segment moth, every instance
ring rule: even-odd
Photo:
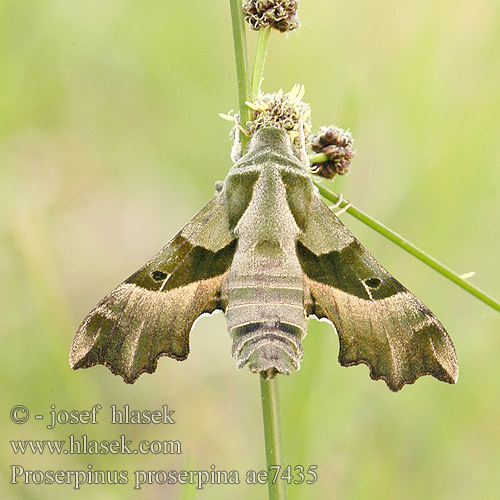
[[[184,361],[189,353],[189,335],[196,318],[219,309],[225,313],[234,357],[239,368],[244,366],[269,378],[299,369],[303,354],[302,341],[306,334],[307,317],[314,316],[332,323],[339,336],[339,363],[345,367],[362,363],[368,365],[372,379],[383,379],[391,390],[396,391],[423,375],[431,375],[444,382],[455,383],[458,377],[457,357],[450,337],[434,314],[376,261],[321,199],[308,170],[307,156],[298,154],[285,131],[272,127],[257,130],[249,143],[248,152],[234,164],[223,183],[216,184],[216,195],[157,255],[100,301],[79,326],[71,348],[70,365],[74,369],[102,364],[131,384],[142,374],[154,372],[161,355]]]

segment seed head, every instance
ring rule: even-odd
[[[305,91],[303,86],[296,84],[289,93],[284,93],[282,89],[276,93],[269,94],[259,93],[252,102],[245,103],[253,110],[253,121],[247,122],[246,126],[251,136],[258,129],[271,126],[285,130],[294,144],[299,147],[300,126],[302,126],[304,133],[304,138],[307,143],[311,128],[311,124],[310,120],[311,112],[309,105],[301,100]]]
[[[313,163],[311,166],[312,173],[329,179],[333,178],[336,174],[343,175],[348,173],[350,166],[350,160],[355,156],[355,151],[353,148],[353,139],[350,132],[333,126],[321,127],[319,134],[311,136],[310,145],[311,149],[316,152],[325,154],[328,158],[326,162]]]
[[[243,6],[243,10],[245,21],[250,24],[251,29],[256,30],[269,26],[281,32],[291,31],[299,27],[300,23],[297,13],[299,4],[299,0],[253,0],[248,2]]]

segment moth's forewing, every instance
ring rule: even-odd
[[[142,372],[151,373],[155,371],[158,358],[164,355],[180,360],[185,359],[189,352],[189,333],[195,320],[203,313],[210,313],[217,309],[225,310],[227,299],[225,284],[235,249],[236,243],[229,231],[227,213],[224,198],[219,194],[186,225],[154,258],[100,301],[84,320],[77,331],[70,351],[70,364],[74,369],[90,367],[97,364],[104,364],[114,373],[122,376],[127,383],[133,383]]]
[[[362,363],[368,365],[372,379],[384,379],[391,390],[396,391],[424,375],[432,375],[438,379],[450,383],[455,383],[458,377],[458,365],[455,350],[450,338],[442,325],[429,309],[384,269],[364,248],[359,242],[318,197],[314,203],[307,230],[302,234],[297,243],[297,254],[303,270],[306,290],[304,298],[306,314],[330,320],[337,331],[340,343],[339,362],[346,367]]]

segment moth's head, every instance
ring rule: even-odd
[[[267,147],[276,151],[281,151],[290,154],[294,154],[294,152],[291,141],[288,134],[285,130],[274,127],[265,127],[257,130],[253,135],[246,150],[250,153],[256,151],[261,151]]]

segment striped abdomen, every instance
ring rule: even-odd
[[[233,339],[233,354],[240,369],[247,363],[251,371],[264,373],[268,379],[278,373],[290,373],[292,367],[299,369],[303,351],[301,342],[306,330],[306,321],[303,304],[303,279],[301,269],[293,248],[285,252],[279,243],[265,240],[250,248],[237,248],[229,276],[228,306],[226,312],[229,333]]]

